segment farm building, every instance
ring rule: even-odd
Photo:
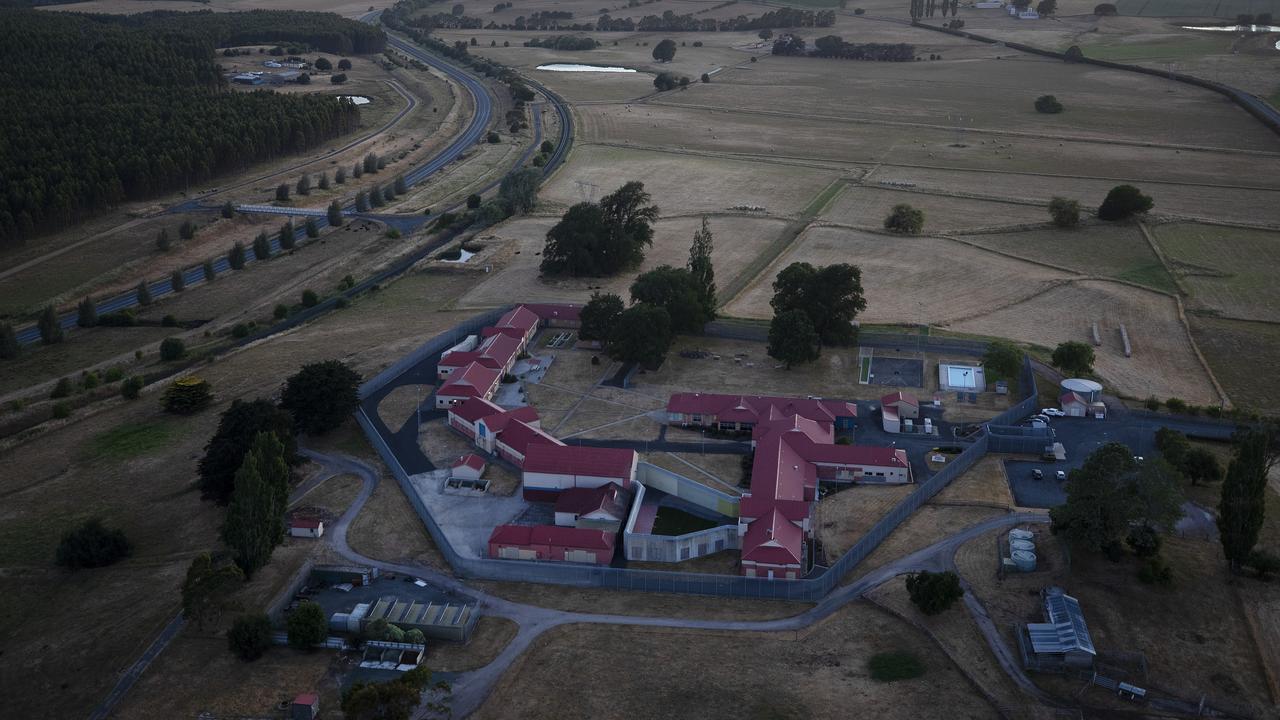
[[[451,466],[451,477],[456,478],[470,480],[479,480],[483,474],[487,464],[485,460],[480,456],[473,453],[469,453],[458,458]]]
[[[261,75],[253,73],[241,73],[232,77],[232,82],[237,84],[254,85],[261,85],[263,82]]]
[[[1025,627],[1025,634],[1019,637],[1025,664],[1038,667],[1061,665],[1076,667],[1092,667],[1096,651],[1078,599],[1066,594],[1062,588],[1054,586],[1042,590],[1046,623],[1028,623]]]
[[[524,499],[538,501],[554,501],[564,491],[574,488],[595,488],[611,483],[628,490],[634,480],[638,461],[637,452],[629,449],[566,446],[557,442],[553,444],[544,443],[530,444],[521,464]]]
[[[289,716],[290,720],[313,720],[319,716],[319,698],[317,694],[311,693],[304,693],[296,696],[290,706],[290,712]]]
[[[293,537],[299,537],[318,538],[322,536],[324,531],[324,525],[323,520],[316,518],[294,518],[289,521],[289,535]]]
[[[491,399],[499,384],[502,376],[500,371],[485,367],[479,363],[473,362],[450,376],[449,380],[439,387],[435,393],[435,404],[438,409],[446,409],[471,398]]]
[[[426,637],[467,643],[479,617],[479,609],[475,603],[466,603],[412,600],[403,600],[396,596],[383,596],[358,620],[362,628],[370,622],[381,619],[406,631],[414,629],[420,630]]]
[[[561,561],[607,565],[612,561],[616,540],[616,533],[600,529],[572,528],[542,525],[538,526],[503,525],[495,528],[488,541],[490,557],[504,559]]]
[[[612,482],[595,488],[586,488],[576,487],[562,492],[556,500],[554,508],[556,526],[601,529],[615,532],[620,528],[628,513],[628,507],[631,495]]]
[[[380,575],[377,567],[320,565],[312,568],[310,576],[310,582],[317,585],[335,585],[345,583],[362,586],[368,585]]]
[[[892,433],[900,433],[903,419],[918,419],[920,408],[918,399],[912,394],[898,391],[882,397],[880,402],[882,415],[882,425],[885,432]]]
[[[763,419],[772,415],[795,415],[842,430],[852,429],[857,416],[856,404],[844,401],[815,398],[798,398],[688,393],[679,393],[671,396],[666,408],[668,422],[676,425],[712,428],[724,431],[750,431]]]

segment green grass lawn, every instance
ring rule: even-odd
[[[1230,37],[1188,37],[1183,39],[1136,43],[1098,44],[1086,45],[1081,48],[1086,57],[1120,62],[1139,61],[1177,60],[1208,55],[1229,53]]]
[[[877,654],[871,657],[868,664],[871,677],[877,681],[888,682],[911,679],[922,676],[925,672],[925,667],[918,657],[913,654],[905,652],[888,652]]]
[[[872,363],[872,357],[863,357],[860,361],[861,366],[860,371],[860,383],[869,383]]]
[[[99,434],[92,439],[87,449],[88,454],[94,459],[109,460],[124,460],[144,455],[164,447],[180,433],[180,427],[174,422],[159,422],[150,421],[125,424]]]
[[[661,507],[655,518],[652,534],[670,536],[682,535],[716,527],[716,523],[693,515],[678,509],[669,507]]]

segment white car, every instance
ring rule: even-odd
[[[1058,481],[1064,481],[1067,479],[1067,475],[1065,471],[1058,470],[1060,471],[1056,471],[1055,476]]]
[[[1067,414],[1063,410],[1055,408],[1047,408],[1040,410],[1040,414],[1051,417],[1063,417]]]

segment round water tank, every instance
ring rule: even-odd
[[[1036,556],[1034,552],[1023,550],[1016,550],[1011,553],[1011,558],[1018,569],[1023,572],[1033,571],[1036,566]]]
[[[1028,551],[1035,551],[1035,546],[1033,541],[1024,539],[1010,539],[1010,549],[1013,551],[1023,550]]]
[[[1073,392],[1079,395],[1087,402],[1095,402],[1101,400],[1102,386],[1093,380],[1074,378],[1064,379],[1059,385],[1063,393]]]
[[[1032,540],[1034,537],[1034,532],[1024,529],[1017,528],[1009,531],[1009,538],[1012,540]]]

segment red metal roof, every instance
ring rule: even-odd
[[[471,423],[492,415],[504,413],[504,409],[492,402],[482,397],[474,397],[465,400],[461,403],[450,408],[449,413]]]
[[[1075,392],[1067,392],[1060,396],[1059,400],[1061,405],[1077,404],[1088,407],[1088,403],[1085,398]]]
[[[318,695],[311,693],[298,694],[293,701],[293,704],[311,706],[315,705],[318,701]]]
[[[495,334],[485,338],[475,350],[454,352],[442,357],[438,364],[438,368],[457,368],[473,363],[478,363],[489,368],[504,368],[517,357],[520,351],[521,340],[506,334]]]
[[[295,518],[290,521],[290,527],[301,528],[318,529],[322,524],[322,520],[317,518]]]
[[[553,474],[631,479],[637,456],[635,450],[625,449],[560,445],[532,445],[525,454],[523,471]]]
[[[563,444],[559,440],[537,428],[517,420],[509,422],[498,437],[498,442],[520,454],[526,456],[525,467],[528,461],[527,454],[534,447],[541,447],[547,445],[559,446]]]
[[[474,362],[450,375],[449,380],[437,390],[437,395],[448,397],[484,397],[494,385],[500,376],[499,371],[485,367],[478,363]]]
[[[603,509],[616,519],[622,519],[626,512],[625,500],[630,496],[613,483],[608,483],[595,488],[587,488],[575,487],[561,492],[554,505],[554,512],[559,513],[570,513],[576,515],[583,515],[598,511]]]
[[[471,453],[459,457],[453,464],[452,467],[468,467],[477,470],[483,470],[486,465],[486,461],[481,456]]]
[[[894,404],[901,402],[919,408],[919,401],[914,395],[899,391],[883,396],[880,400],[882,407],[887,405]]]
[[[838,417],[857,417],[856,404],[840,400],[785,397],[690,393],[677,393],[670,397],[667,407],[668,413],[713,415],[722,420],[734,422],[758,422],[760,418],[767,417],[771,408],[776,408],[784,415],[800,415],[811,420],[830,423]]]
[[[803,531],[784,516],[777,509],[765,516],[760,518],[750,524],[743,538],[742,560],[777,565],[801,565],[803,555]]]
[[[505,328],[512,328],[527,332],[528,330],[536,328],[541,323],[541,318],[525,306],[520,305],[505,314],[492,326],[498,329]]]
[[[580,314],[583,306],[579,304],[542,304],[534,303],[521,306],[537,315],[540,319],[548,321],[556,320],[574,322],[580,321]]]
[[[596,529],[562,527],[550,525],[528,526],[502,525],[496,527],[489,538],[489,544],[523,546],[545,545],[561,547],[600,550],[612,550],[616,542],[615,533]]]

